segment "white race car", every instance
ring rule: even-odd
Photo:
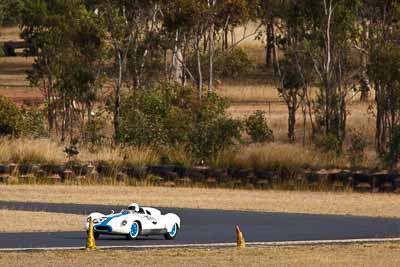
[[[163,215],[161,213],[158,209],[147,207],[139,207],[138,204],[134,203],[129,205],[127,210],[123,210],[119,213],[114,213],[107,215],[96,212],[92,213],[87,217],[86,224],[86,230],[89,230],[90,217],[93,221],[93,227],[95,240],[102,234],[107,235],[122,235],[127,237],[127,239],[132,240],[136,239],[140,236],[159,235],[164,235],[165,239],[170,240],[174,239],[177,235],[178,231],[180,228],[180,219],[176,214],[170,213]]]

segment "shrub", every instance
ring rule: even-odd
[[[233,77],[246,74],[250,72],[253,68],[253,63],[245,52],[240,48],[235,48],[226,52],[222,52],[218,53],[216,59],[214,68],[215,73],[217,77],[225,78],[228,77]]]
[[[21,112],[15,104],[9,98],[2,96],[0,96],[0,135],[3,136],[9,135],[12,136],[18,136],[20,133],[20,124],[22,120],[22,116]]]
[[[87,123],[84,128],[83,136],[83,140],[85,144],[89,145],[89,150],[94,151],[99,147],[105,144],[106,140],[106,135],[105,137],[104,131],[105,119],[103,118],[101,113],[95,113]]]
[[[73,158],[76,158],[79,153],[78,146],[79,140],[75,139],[74,139],[72,141],[71,139],[70,145],[65,147],[63,152],[67,155],[66,156],[70,162]]]
[[[0,5],[0,26],[13,26],[18,24],[21,20],[21,14],[23,10],[24,6],[24,1],[20,0],[9,0],[2,3]]]
[[[163,96],[163,92],[158,88],[152,91],[142,91],[133,93],[123,101],[121,108],[121,133],[120,140],[124,143],[136,146],[158,146],[167,143],[168,133],[164,129],[164,123],[169,112],[167,98]]]
[[[338,137],[337,136],[333,134],[323,135],[322,134],[317,137],[315,141],[315,145],[321,150],[324,152],[332,152],[336,154],[336,155],[340,155],[342,152],[342,144]]]
[[[215,95],[210,95],[202,104],[200,111],[198,112],[194,122],[195,124],[191,133],[191,150],[193,154],[202,159],[210,159],[214,160],[218,153],[219,152],[224,150],[241,141],[241,122],[227,116],[226,111],[227,103]]]
[[[120,139],[123,143],[136,146],[151,146],[158,149],[183,147],[186,151],[198,159],[210,159],[220,150],[228,147],[240,140],[240,135],[241,125],[239,121],[229,118],[225,112],[227,105],[222,99],[215,95],[205,96],[201,104],[198,100],[196,90],[189,87],[183,87],[179,85],[166,83],[161,85],[153,90],[137,91],[125,99],[121,108],[121,134]]]
[[[349,159],[350,159],[351,166],[355,167],[361,165],[364,159],[365,153],[365,149],[367,145],[367,143],[361,133],[354,131],[350,133],[350,146],[348,150]]]
[[[268,126],[265,116],[265,112],[258,110],[257,110],[246,119],[245,124],[246,133],[249,135],[253,143],[262,143],[269,142],[274,140],[273,132]]]
[[[22,112],[22,119],[20,128],[21,130],[21,135],[32,138],[39,138],[48,137],[48,133],[45,126],[45,123],[43,111],[39,109],[23,109]]]
[[[230,78],[244,75],[250,72],[254,67],[253,63],[246,53],[240,48],[234,48],[234,49],[225,51],[217,50],[215,53],[213,69],[214,71],[214,78]],[[209,61],[208,54],[202,54],[201,57],[203,80],[208,80],[209,74]],[[189,56],[187,65],[193,75],[197,75],[197,59],[195,55]]]

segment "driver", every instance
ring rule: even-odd
[[[128,206],[128,210],[136,212],[139,212],[139,205],[135,203],[133,203]]]

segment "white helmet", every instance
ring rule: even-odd
[[[128,210],[132,210],[136,212],[140,211],[139,210],[139,205],[135,203],[133,203],[128,206]]]

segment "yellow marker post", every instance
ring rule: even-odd
[[[89,223],[88,236],[87,240],[86,249],[91,250],[96,250],[96,246],[95,242],[93,226],[93,221],[91,217],[89,217]]]
[[[237,242],[237,248],[242,249],[242,248],[246,248],[246,245],[245,240],[241,231],[239,227],[240,226],[236,226]]]

